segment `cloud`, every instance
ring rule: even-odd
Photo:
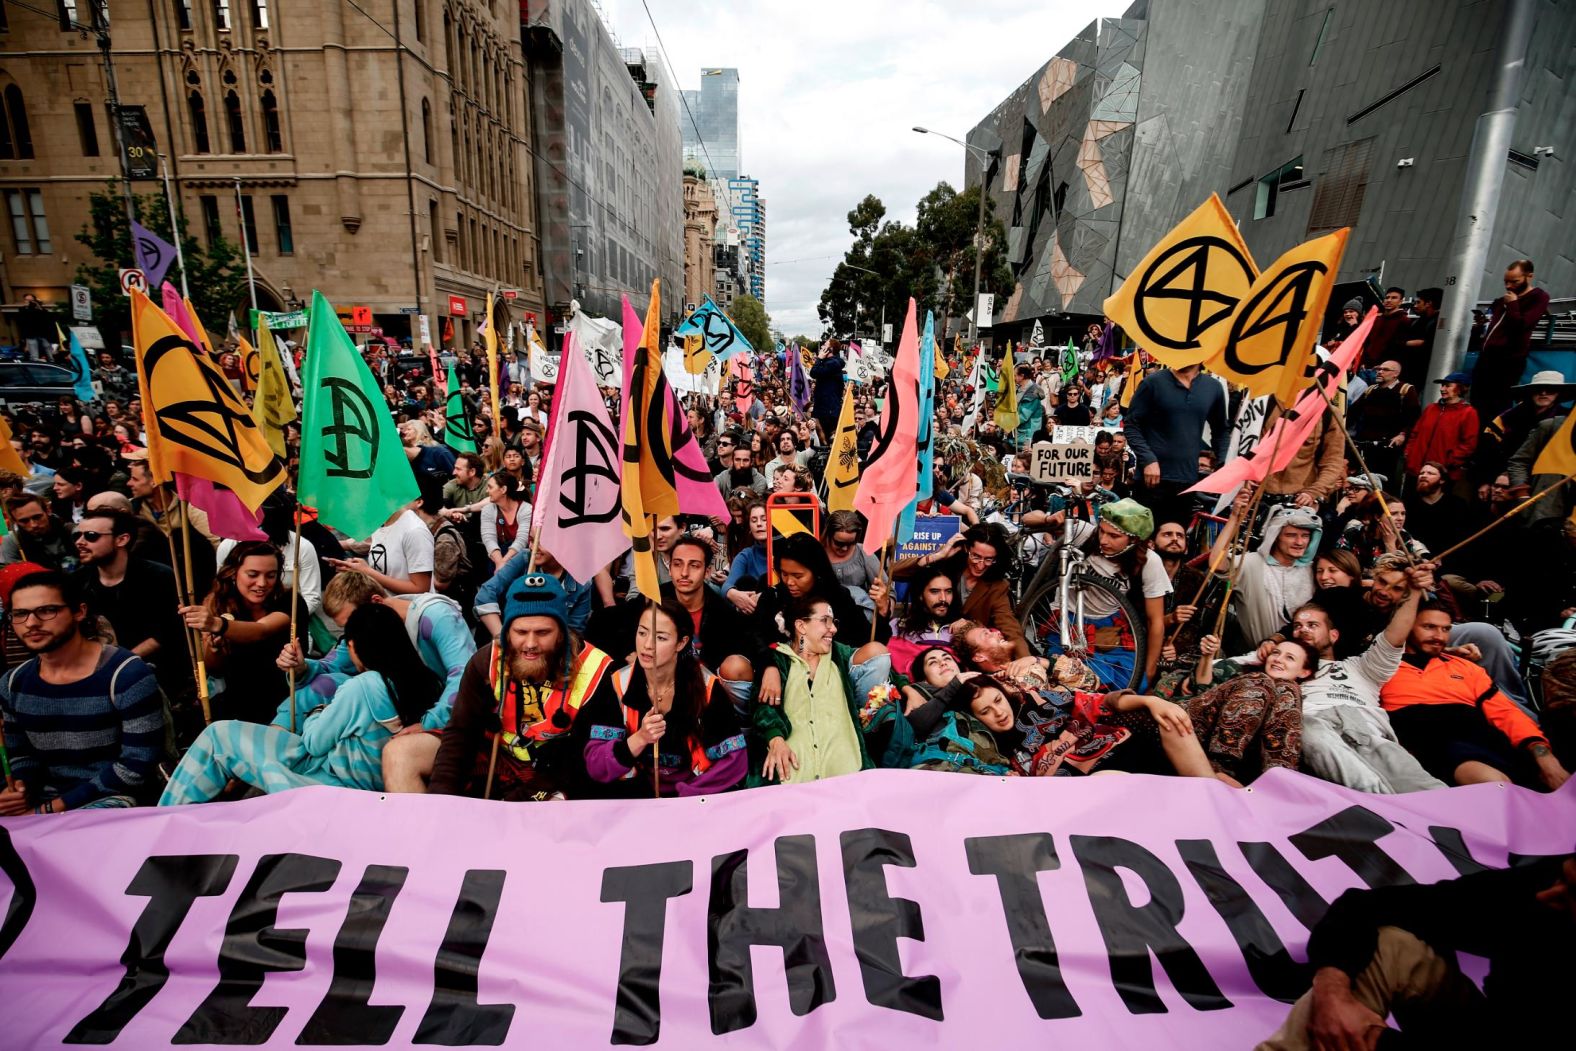
[[[1118,17],[1129,0],[1099,0],[1073,5],[978,0],[965,4],[806,0],[796,3],[707,3],[696,0],[647,0],[681,88],[698,88],[702,66],[737,67],[740,75],[740,135],[744,170],[759,182],[767,211],[767,307],[775,326],[790,335],[821,333],[816,306],[831,273],[851,242],[845,214],[867,194],[875,194],[887,207],[888,217],[912,223],[917,201],[942,179],[962,188],[965,151],[945,140],[912,132],[919,124],[960,138],[1096,17]],[[640,0],[603,0],[622,46],[656,48],[656,40]]]

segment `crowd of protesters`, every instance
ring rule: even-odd
[[[934,487],[921,513],[957,516],[957,534],[940,549],[886,563],[864,551],[864,518],[848,510],[821,514],[819,532],[783,526],[765,503],[769,493],[825,494],[824,482],[843,394],[851,387],[861,460],[876,443],[886,383],[851,385],[841,344],[829,340],[806,365],[812,397],[792,396],[786,347],[754,355],[754,379],[683,400],[728,516],[663,518],[653,533],[660,593],[640,595],[627,557],[577,581],[535,540],[530,526],[555,393],[512,358],[500,376],[501,416],[492,419],[480,347],[451,355],[478,451],[457,453],[441,444],[446,410],[428,360],[367,346],[422,493],[361,545],[335,534],[281,490],[263,508],[264,540],[226,541],[149,471],[133,364],[103,352],[94,371],[100,398],[10,408],[6,416],[22,472],[0,472],[8,534],[0,545],[0,596],[11,630],[0,697],[9,770],[0,815],[231,799],[311,784],[533,800],[703,794],[895,767],[1039,778],[1119,772],[1210,778],[1238,787],[1279,766],[1370,793],[1488,782],[1559,789],[1576,750],[1576,501],[1562,488],[1481,537],[1477,532],[1563,478],[1533,472],[1576,393],[1559,371],[1526,372],[1530,337],[1549,301],[1522,259],[1474,333],[1478,365],[1425,388],[1441,294],[1388,289],[1349,382],[1343,414],[1328,413],[1285,469],[1221,502],[1186,490],[1229,458],[1243,397],[1202,368],[1136,368],[1110,326],[1092,326],[1081,351],[1018,347],[1010,376],[955,345],[936,387]],[[1121,674],[1048,648],[1024,623],[1009,585],[1062,543],[1078,544],[1148,630]],[[1071,504],[1027,480],[1030,449],[1061,427],[1091,428],[1096,471]],[[1309,1023],[1356,1025],[1350,982],[1369,958],[1315,935],[1336,973],[1276,1038],[1291,1047]],[[1324,345],[1332,351],[1356,328],[1363,305],[1352,301]],[[992,410],[1013,384],[1017,427],[999,428]]]

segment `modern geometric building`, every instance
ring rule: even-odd
[[[414,3],[372,0],[353,6],[293,0],[201,3],[175,0],[147,5],[112,5],[112,54],[123,118],[145,119],[156,150],[166,161],[186,230],[200,242],[222,236],[239,250],[245,228],[262,309],[281,310],[309,301],[315,287],[338,305],[367,306],[374,326],[399,339],[416,334],[416,311],[430,316],[435,343],[451,318],[454,343],[469,342],[491,288],[518,290],[515,316],[543,309],[531,152],[532,134],[517,9],[474,0]],[[89,220],[89,195],[108,191],[121,172],[102,59],[92,32],[63,31],[53,15],[12,4],[0,19],[0,93],[8,109],[0,139],[0,185],[10,221],[0,240],[0,296],[10,305],[31,292],[47,303],[65,304],[78,266],[92,261],[75,236]],[[150,177],[132,179],[137,195],[162,195],[155,164]],[[91,23],[94,4],[81,0],[63,5],[80,22]]]
[[[739,175],[742,161],[738,114],[739,77],[737,68],[702,68],[700,89],[681,92],[689,110],[681,118],[685,163],[703,166],[711,178],[723,183]]]
[[[1098,315],[1124,260],[1137,260],[1166,229],[1215,189],[1226,189],[1257,41],[1263,0],[1215,0],[1206,6],[1181,0],[1139,0],[1121,18],[1096,20],[1042,66],[968,134],[969,143],[995,155],[986,171],[988,191],[1007,234],[1007,259],[1017,281],[1005,304],[998,299],[993,337],[999,342],[1041,318],[1054,330],[1060,314]],[[980,165],[974,151],[967,151],[965,185],[980,181]]]
[[[539,140],[536,164],[548,303],[556,318],[576,299],[589,314],[618,319],[622,294],[644,310],[653,277],[662,279],[662,318],[676,320],[681,307],[684,272],[684,206],[679,94],[675,85],[668,83],[657,53],[619,47],[591,0],[543,0],[531,4],[525,40]]]
[[[727,191],[733,227],[738,231],[740,247],[740,272],[741,290],[749,293],[764,304],[766,241],[764,201],[759,197],[759,181],[747,176],[739,176],[728,180]]]
[[[1576,290],[1576,197],[1576,102],[1570,57],[1576,50],[1576,5],[1538,0],[1390,0],[1382,4],[1333,4],[1325,0],[1138,0],[1120,18],[1094,21],[970,132],[969,143],[996,153],[986,175],[1017,282],[991,334],[1000,342],[1040,318],[1064,331],[1101,312],[1102,302],[1165,231],[1213,192],[1220,193],[1260,267],[1301,241],[1345,225],[1351,228],[1339,280],[1375,279],[1413,291],[1430,286],[1468,288],[1471,302],[1499,296],[1505,263],[1520,257],[1535,261],[1538,282],[1558,297]],[[1489,104],[1513,8],[1528,11],[1533,24],[1524,57],[1514,128],[1501,164],[1492,242],[1480,273],[1455,278],[1452,254],[1476,123]],[[981,167],[970,152],[965,183],[978,182]]]

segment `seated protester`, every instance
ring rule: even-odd
[[[975,526],[980,525],[980,518],[976,511],[952,491],[944,470],[935,467],[933,477],[930,497],[919,500],[916,506],[917,513],[926,515],[943,514],[955,515],[968,525]]]
[[[1205,570],[1188,564],[1188,536],[1185,522],[1174,519],[1160,522],[1153,537],[1152,548],[1161,560],[1173,589],[1165,597],[1165,627],[1168,642],[1162,648],[1162,667],[1168,670],[1177,666],[1196,662],[1203,628],[1195,619],[1199,607],[1193,604],[1205,580]]]
[[[713,794],[736,788],[744,781],[748,766],[744,732],[729,695],[719,679],[695,658],[691,644],[693,625],[690,613],[670,597],[659,601],[644,599],[635,632],[635,663],[617,668],[606,676],[575,717],[575,734],[582,744],[590,795],[627,798]]]
[[[10,498],[5,505],[11,529],[0,542],[0,566],[28,560],[56,571],[71,572],[77,568],[78,561],[71,533],[54,518],[42,498],[29,495]]]
[[[366,558],[326,559],[337,572],[349,569],[366,573],[391,594],[412,594],[430,591],[432,586],[435,541],[432,531],[414,510],[419,500],[397,509],[372,535],[365,545],[346,545],[348,549],[362,550]]]
[[[281,490],[269,496],[264,502],[260,527],[283,556],[283,568],[280,575],[281,587],[291,590],[296,568],[295,532],[292,526],[296,506],[295,501]],[[318,553],[312,542],[303,535],[300,544],[300,581],[295,587],[309,613],[315,616],[322,606],[322,577]],[[238,541],[221,538],[216,549],[216,565],[222,565]]]
[[[277,548],[265,541],[242,541],[234,547],[219,570],[210,593],[202,605],[179,607],[186,626],[203,633],[203,662],[210,677],[221,677],[223,684],[212,699],[213,718],[234,719],[255,723],[271,722],[281,696],[288,694],[288,676],[275,666],[280,648],[290,640],[293,618],[297,643],[305,639],[309,618],[303,601],[297,600],[297,617],[291,618],[289,593],[279,581],[281,558]]]
[[[400,425],[399,430],[405,455],[411,462],[412,469],[418,476],[429,475],[441,479],[451,478],[456,462],[456,453],[434,440],[428,425],[418,420],[410,420]]]
[[[459,508],[481,503],[486,500],[487,479],[485,464],[479,454],[462,452],[456,455],[450,478],[443,486],[442,491],[444,506],[448,508]]]
[[[782,685],[772,664],[771,650],[775,642],[794,641],[786,611],[794,602],[814,596],[826,602],[850,644],[859,646],[852,659],[854,684],[861,700],[872,687],[889,680],[892,661],[884,643],[890,638],[891,599],[884,582],[877,580],[872,598],[875,606],[874,625],[846,588],[838,583],[821,545],[810,534],[793,534],[774,543],[773,554],[778,584],[764,591],[749,624],[749,632],[759,648],[752,662],[766,692],[765,700],[769,704],[781,697]]]
[[[755,736],[751,746],[751,784],[809,782],[851,773],[874,766],[865,747],[859,713],[866,696],[855,685],[854,665],[857,655],[853,647],[836,641],[840,623],[830,603],[818,592],[809,592],[790,598],[782,611],[792,641],[772,644],[750,714]]]
[[[1452,616],[1442,604],[1432,601],[1421,605],[1406,641],[1406,649],[1399,670],[1380,691],[1380,699],[1402,744],[1417,757],[1425,769],[1447,783],[1459,785],[1492,782],[1514,782],[1523,786],[1558,790],[1570,776],[1554,755],[1540,727],[1492,682],[1487,672],[1473,663],[1445,652],[1451,640]]]
[[[734,557],[728,576],[721,588],[724,597],[745,615],[754,614],[761,594],[766,588],[769,568],[766,557],[767,542],[771,531],[765,503],[759,500],[751,500],[743,511],[752,543]]]
[[[480,533],[483,545],[495,571],[511,558],[519,557],[513,547],[519,533],[522,521],[528,526],[532,515],[532,506],[527,500],[527,484],[508,471],[500,471],[490,477],[486,485],[487,503],[480,510]]]
[[[935,645],[918,653],[910,668],[912,681],[899,690],[873,691],[861,709],[860,718],[869,753],[880,767],[970,773],[1000,776],[1015,772],[998,750],[988,730],[970,713],[969,706],[979,687],[976,673],[959,674],[956,660],[947,648]]]
[[[449,724],[442,736],[427,791],[434,794],[463,795],[519,801],[559,798],[584,786],[584,762],[569,734],[576,714],[613,666],[607,654],[584,642],[568,628],[567,600],[561,583],[546,574],[526,573],[510,591],[504,606],[503,630],[498,640],[478,650],[466,666]]]
[[[910,667],[927,647],[951,645],[952,625],[962,619],[962,613],[958,606],[950,569],[943,565],[935,565],[920,570],[910,576],[908,583],[909,599],[904,617],[893,625],[891,638],[888,643],[895,667]]]
[[[162,806],[207,802],[219,796],[232,778],[266,792],[278,792],[313,784],[383,791],[382,752],[395,733],[410,727],[419,728],[444,688],[442,681],[422,660],[400,615],[388,606],[372,602],[356,608],[345,620],[342,646],[355,673],[326,700],[304,715],[299,734],[279,726],[231,720],[215,721],[202,732],[178,765],[158,803]]]
[[[1101,683],[1108,687],[1127,687],[1137,660],[1145,683],[1155,683],[1165,632],[1165,597],[1173,589],[1163,561],[1148,545],[1154,530],[1152,511],[1135,500],[1127,499],[1101,506],[1098,526],[1075,520],[1067,524],[1066,539],[1088,553],[1090,567],[1126,591],[1137,613],[1147,624],[1145,652],[1138,654],[1119,648],[1089,658]],[[1120,609],[1103,607],[1097,596],[1085,602],[1086,629],[1099,634],[1126,631]],[[1041,641],[1047,653],[1060,652],[1060,638],[1048,623]],[[1059,525],[1064,512],[1050,517],[1052,525]],[[1045,557],[1058,557],[1053,549]]]
[[[825,515],[822,528],[822,539],[835,574],[845,587],[868,592],[876,580],[882,577],[879,560],[864,550],[861,544],[864,533],[863,523],[858,513],[853,511],[835,511]]]
[[[1551,1043],[1550,1034],[1567,1030],[1569,994],[1576,981],[1576,871],[1576,857],[1568,854],[1438,882],[1346,890],[1313,927],[1306,947],[1313,988],[1297,1000],[1283,1026],[1258,1047],[1258,1051],[1300,1051],[1307,1048],[1423,1047],[1428,1048],[1540,1047]],[[1481,989],[1459,969],[1458,952],[1488,959],[1488,970]],[[1385,1026],[1392,1015],[1400,1029],[1399,1035]]]
[[[1242,554],[1233,597],[1234,616],[1243,647],[1252,646],[1271,636],[1276,629],[1290,621],[1293,611],[1311,600],[1315,586],[1312,568],[1323,530],[1323,520],[1315,511],[1290,504],[1279,504],[1271,508],[1264,520],[1259,547]],[[1236,499],[1236,515],[1221,532],[1212,553],[1222,573],[1231,561],[1223,557],[1235,538],[1236,528],[1251,499],[1251,485],[1244,485]]]
[[[1030,651],[1022,626],[1013,609],[1007,577],[1011,559],[1005,530],[997,524],[976,525],[953,537],[946,546],[924,555],[900,560],[892,568],[893,579],[906,579],[931,566],[939,566],[948,571],[963,617],[997,630],[1010,640],[1015,656],[1027,656]]]
[[[7,599],[8,620],[24,648],[34,656],[0,678],[0,713],[14,786],[0,791],[0,816],[147,805],[157,796],[158,762],[167,755],[167,730],[162,697],[152,669],[131,652],[87,638],[82,627],[90,615],[73,580],[50,569],[21,576]]]
[[[1320,553],[1315,559],[1314,568],[1316,587],[1310,603],[1324,611],[1332,628],[1338,632],[1334,645],[1333,658],[1344,658],[1362,652],[1364,639],[1361,628],[1365,618],[1362,610],[1363,596],[1363,569],[1355,554],[1349,551],[1331,550]],[[1280,638],[1290,637],[1295,625],[1289,623],[1275,633]],[[1321,659],[1331,659],[1332,654],[1321,654]]]
[[[1184,710],[1171,701],[1126,690],[1100,692],[1098,678],[1084,662],[1061,656],[1043,677],[998,673],[978,682],[980,688],[971,702],[971,710],[993,735],[1002,754],[1008,756],[1016,772],[1025,776],[1074,775],[1099,771],[1211,777],[1213,772]]]
[[[1272,767],[1297,770],[1301,753],[1302,721],[1302,696],[1299,685],[1310,677],[1319,660],[1310,646],[1295,638],[1276,643],[1264,659],[1263,670],[1246,671],[1213,685],[1213,667],[1221,642],[1216,635],[1207,635],[1200,639],[1200,656],[1192,681],[1197,693],[1185,702],[1196,732],[1206,741],[1205,750],[1218,779],[1239,788]]]
[[[497,638],[502,629],[501,604],[504,597],[532,564],[528,548],[523,556],[510,559],[478,589],[472,612],[491,638]],[[590,582],[583,584],[571,577],[550,551],[538,543],[535,571],[556,578],[566,594],[568,626],[573,633],[584,636],[593,620],[592,612],[594,587]]]
[[[1323,608],[1311,603],[1299,609],[1294,619],[1294,635],[1319,657],[1313,676],[1302,684],[1303,769],[1326,780],[1361,791],[1388,794],[1444,787],[1443,783],[1423,769],[1412,754],[1403,748],[1380,702],[1381,690],[1400,667],[1403,647],[1414,622],[1420,600],[1433,580],[1428,566],[1406,571],[1408,592],[1383,631],[1360,655],[1339,656],[1341,632]]]
[[[1364,566],[1371,566],[1377,558],[1384,554],[1405,549],[1416,560],[1427,560],[1429,550],[1404,531],[1407,514],[1405,505],[1392,495],[1371,494],[1357,509],[1357,517],[1348,523],[1336,541],[1336,549],[1354,552]]]
[[[137,520],[126,512],[88,512],[74,532],[81,567],[74,576],[91,611],[112,627],[117,645],[134,653],[152,666],[167,697],[184,699],[194,693],[193,669],[178,611],[180,602],[171,568],[130,554]]]
[[[664,516],[655,522],[651,538],[659,585],[671,581],[669,564],[672,545],[683,532],[681,520],[674,516]],[[627,596],[632,599],[640,596],[633,551],[624,560],[624,575],[628,582]]]
[[[736,435],[737,444],[726,463],[726,469],[716,475],[714,482],[725,499],[738,489],[750,489],[763,499],[768,491],[768,478],[755,468],[754,454],[749,440],[741,435]]]

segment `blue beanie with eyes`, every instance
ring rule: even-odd
[[[504,606],[503,628],[506,633],[512,621],[524,616],[545,616],[556,620],[564,631],[568,633],[568,598],[557,577],[539,572],[528,572],[509,589]]]

